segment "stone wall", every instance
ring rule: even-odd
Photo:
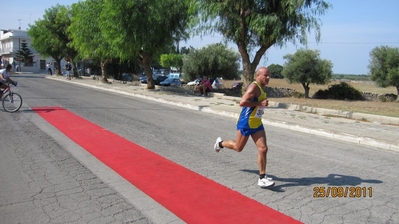
[[[396,100],[397,95],[393,94],[378,94],[370,92],[362,92],[363,97],[367,100],[370,101],[379,101],[388,102],[392,102]]]

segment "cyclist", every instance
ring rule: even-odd
[[[12,83],[14,86],[16,83],[16,82],[10,79],[9,74],[12,68],[12,65],[10,64],[8,64],[5,69],[1,69],[0,72],[0,86],[1,94],[3,90],[8,87],[7,84],[8,83]]]

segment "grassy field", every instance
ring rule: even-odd
[[[271,101],[295,104],[306,106],[339,110],[349,111],[394,117],[399,117],[399,103],[393,102],[358,101],[327,100],[308,99],[300,98],[287,98],[270,98]],[[384,93],[396,94],[396,87],[382,88],[377,86],[374,82],[369,81],[347,80],[344,82],[346,82],[361,92],[370,92],[378,94],[386,94]],[[271,79],[269,83],[269,87],[284,87],[294,89],[300,93],[304,93],[304,90],[301,84],[290,84],[284,79]],[[312,95],[320,89],[328,89],[329,85],[337,84],[341,81],[334,81],[326,85],[310,85],[310,95]],[[234,81],[228,80],[223,80],[223,86],[229,89]]]

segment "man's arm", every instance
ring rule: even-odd
[[[240,106],[248,107],[263,106],[268,106],[268,100],[266,99],[262,101],[258,102],[259,101],[252,101],[255,97],[259,97],[260,93],[259,87],[256,84],[252,83],[248,86],[248,87],[247,91],[246,91],[241,99],[240,104]]]

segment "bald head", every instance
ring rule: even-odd
[[[256,80],[260,85],[265,86],[269,83],[270,76],[270,72],[268,68],[266,67],[259,67],[256,72]]]

